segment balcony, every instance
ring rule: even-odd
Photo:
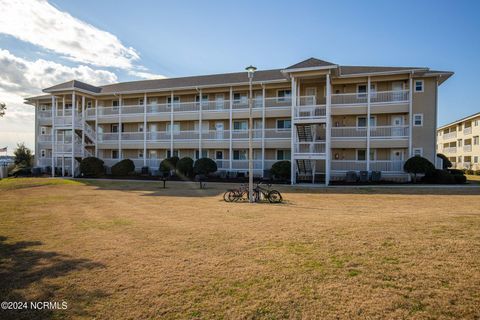
[[[464,145],[463,147],[463,151],[466,152],[471,152],[472,150],[472,145]]]
[[[315,96],[300,96],[297,100],[297,104],[294,111],[294,120],[297,122],[309,122],[313,120],[319,120],[325,122],[326,120],[326,110],[325,101],[318,101]]]
[[[453,154],[457,152],[457,147],[446,147],[442,150],[444,150],[444,153],[451,154]]]
[[[52,141],[52,135],[50,134],[41,134],[39,135],[38,136],[38,143],[51,143]]]
[[[457,138],[457,132],[455,131],[447,133],[446,132],[443,136],[443,139],[446,140],[453,139]]]
[[[408,138],[409,130],[409,126],[375,126],[370,128],[370,139],[404,139]],[[367,127],[333,127],[331,135],[332,139],[366,139],[367,135]]]
[[[325,142],[296,142],[295,145],[295,157],[299,158],[300,159],[323,159],[325,158],[326,146]]]
[[[463,130],[463,134],[466,135],[471,134],[472,132],[472,128],[471,126],[469,127],[465,127]]]
[[[384,160],[371,160],[370,163],[370,171],[377,171],[395,173],[403,173],[403,167],[404,161]],[[366,161],[356,160],[332,160],[331,165],[331,171],[363,171],[367,170],[367,165]]]
[[[370,92],[370,104],[384,104],[409,103],[409,90],[403,90],[399,91],[390,91]],[[332,107],[337,106],[362,105],[366,105],[368,101],[368,97],[367,93],[346,93],[342,94],[332,94],[331,101]]]

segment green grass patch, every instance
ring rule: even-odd
[[[8,178],[0,180],[0,191],[4,191],[20,189],[27,188],[56,185],[83,185],[79,182],[74,180],[67,179],[47,178]]]

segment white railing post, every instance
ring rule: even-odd
[[[72,177],[74,177],[75,157],[75,119],[76,107],[77,107],[76,103],[76,99],[75,92],[73,92],[72,95],[72,136],[71,134],[72,142],[72,148],[71,157],[72,155],[71,164],[71,173]]]
[[[144,115],[143,134],[143,159],[143,165],[144,167],[147,166],[146,154],[147,150],[147,94],[145,91],[144,96],[143,105],[144,111]]]
[[[202,158],[202,131],[203,133],[202,124],[202,108],[203,110],[202,101],[202,91],[200,88],[198,92],[199,94],[199,123],[198,130],[199,134],[198,139],[199,158]]]
[[[122,97],[123,96],[119,95],[118,106],[118,124],[119,122],[118,131],[118,159],[121,160],[123,159],[122,152],[122,108]]]
[[[265,167],[265,117],[266,109],[265,111],[266,106],[265,99],[265,92],[266,92],[264,83],[263,85],[262,83],[262,129],[261,140],[262,164],[261,162],[262,177],[264,177]]]
[[[233,159],[233,144],[232,140],[233,130],[233,122],[232,117],[233,119],[233,87],[230,87],[229,100],[229,126],[230,130],[229,139],[229,171],[232,171]]]
[[[82,96],[82,158],[86,157],[85,156],[85,120],[86,122],[85,115],[85,96]]]
[[[173,157],[174,153],[173,149],[174,149],[173,135],[174,127],[173,129],[174,123],[174,95],[173,91],[171,91],[170,116],[170,157]]]
[[[296,140],[295,124],[294,120],[297,96],[296,89],[296,82],[294,77],[292,75],[291,80],[291,98],[292,96],[291,103],[291,124],[292,122],[291,129],[291,185],[294,185],[296,182],[296,177],[295,172],[296,174],[295,151],[295,138]]]
[[[330,181],[331,161],[331,92],[330,73],[327,73],[326,78],[326,131],[325,140],[326,138],[325,149],[326,157],[325,164],[326,168],[325,169],[325,185],[328,186]]]
[[[366,156],[367,161],[366,162],[366,171],[370,171],[370,137],[371,131],[370,133],[371,128],[370,124],[371,104],[371,78],[372,77],[368,76],[367,81],[367,132],[366,136],[367,142],[366,140],[367,145]]]
[[[98,101],[99,100],[95,99],[95,130],[97,137],[96,135],[95,144],[95,157],[98,157]]]

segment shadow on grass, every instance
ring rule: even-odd
[[[86,185],[95,187],[100,190],[135,191],[144,192],[143,196],[196,197],[222,197],[227,190],[240,187],[240,183],[231,183],[205,182],[206,188],[200,189],[198,182],[182,181],[167,181],[165,190],[162,181],[139,181],[88,179],[77,179],[81,182]],[[387,185],[381,186],[371,185],[359,186],[351,185],[328,187],[315,186],[309,187],[298,186],[292,187],[289,185],[282,184],[278,185],[272,185],[272,189],[276,189],[282,192],[282,194],[376,194],[381,195],[385,194],[398,195],[480,195],[480,185],[465,185],[459,186],[455,185],[451,186],[446,185],[442,186],[438,185]]]
[[[64,276],[72,272],[80,270],[91,270],[97,268],[104,268],[103,264],[93,262],[86,259],[76,259],[66,255],[49,251],[32,250],[28,248],[43,245],[37,241],[25,241],[13,243],[6,243],[7,237],[0,236],[0,300],[10,302],[60,302],[60,307],[63,300],[68,304],[66,310],[32,310],[29,305],[27,310],[0,310],[0,319],[46,319],[71,317],[75,315],[82,317],[93,317],[80,308],[92,298],[99,299],[107,295],[100,290],[86,292],[71,285],[60,286],[51,284],[49,280]],[[27,297],[21,291],[35,290],[34,296]],[[58,290],[61,290],[62,301],[58,300]]]

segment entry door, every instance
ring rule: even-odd
[[[393,99],[395,101],[400,101],[404,100],[402,90],[403,92],[403,82],[394,82],[392,83]]]
[[[216,110],[220,110],[224,109],[224,95],[222,94],[217,94],[215,97],[215,108]]]
[[[392,161],[393,163],[391,165],[393,170],[396,171],[403,171],[403,167],[402,169],[403,164],[404,154],[403,150],[392,150]]]
[[[254,108],[261,108],[263,104],[262,102],[263,100],[263,96],[261,91],[254,93]]]
[[[224,159],[223,152],[222,150],[217,150],[215,153],[215,158],[217,161],[216,160],[217,166],[218,168],[222,168],[223,162],[222,160]]]
[[[398,137],[399,136],[403,136],[405,135],[403,131],[404,131],[403,122],[403,116],[393,116],[392,119],[392,136]]]
[[[157,138],[157,124],[152,123],[151,125],[150,123],[150,140],[156,140]]]
[[[216,139],[221,140],[223,139],[224,129],[224,123],[222,122],[216,122],[215,126],[216,134]]]
[[[316,95],[317,91],[315,87],[310,87],[305,89],[305,96],[306,94],[305,100],[306,98],[305,104],[308,105],[315,105],[316,103]]]

